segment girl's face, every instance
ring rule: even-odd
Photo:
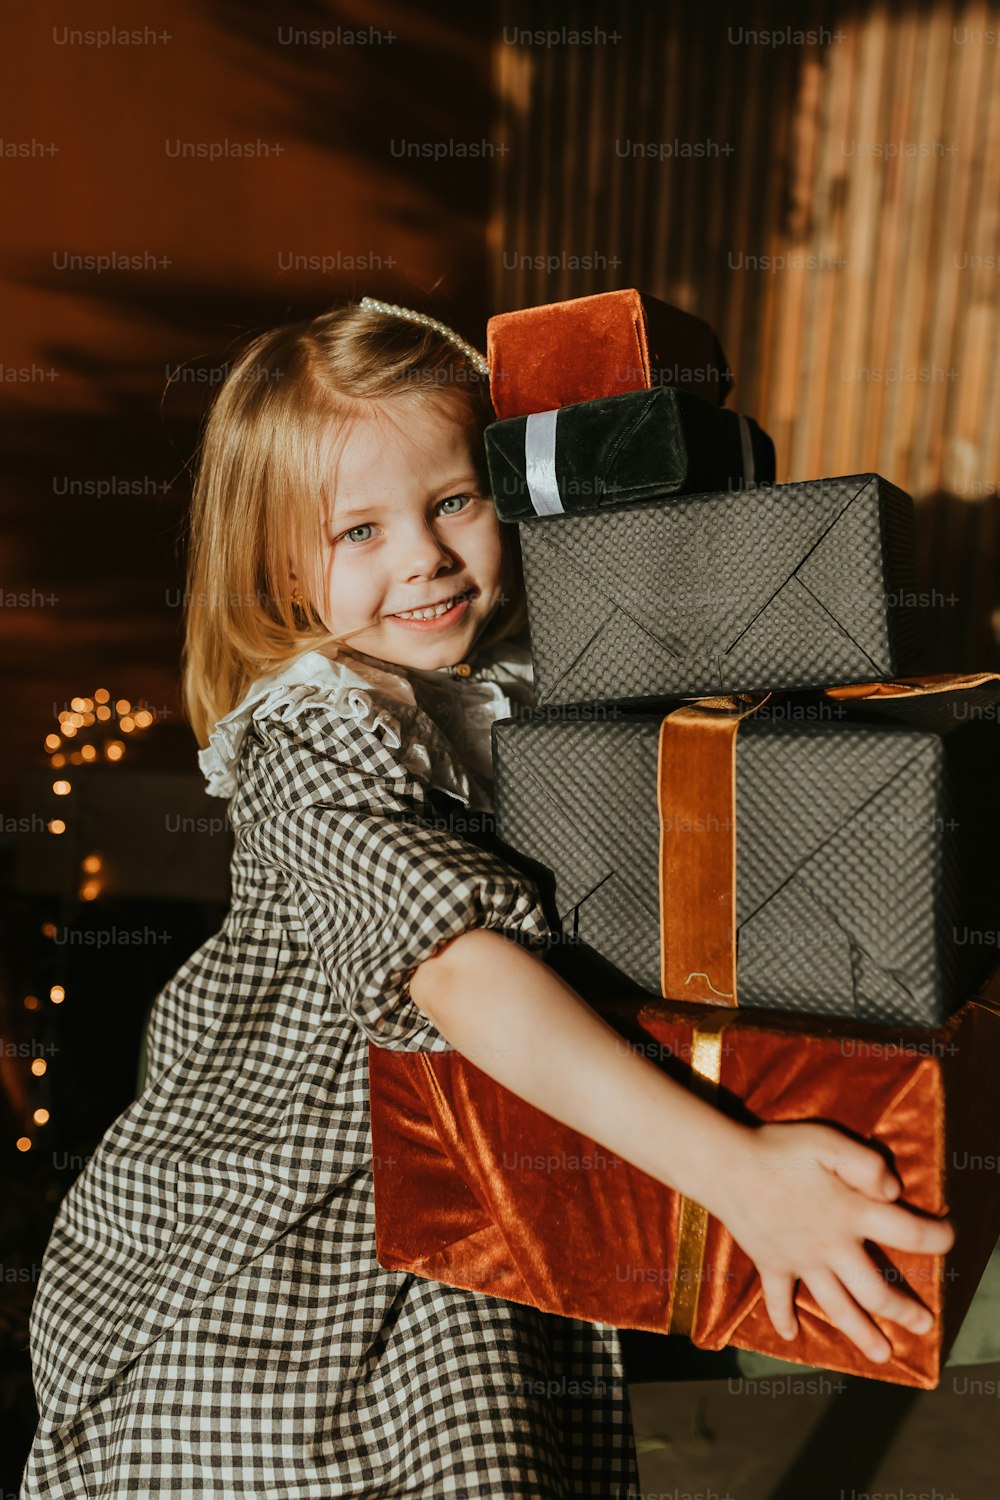
[[[444,400],[434,406],[409,404],[383,419],[371,417],[358,420],[343,444],[328,486],[333,498],[325,531],[322,573],[324,597],[315,602],[327,631],[346,638],[348,647],[387,661],[430,670],[464,661],[501,598],[501,534],[493,502],[480,477],[482,465],[477,436],[460,421],[454,408]],[[428,618],[402,618],[404,614],[444,604]]]

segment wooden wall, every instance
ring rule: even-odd
[[[499,130],[511,149],[498,163],[490,236],[493,304],[498,311],[632,284],[699,314],[716,326],[738,381],[729,403],[756,416],[776,440],[780,482],[874,469],[908,490],[918,502],[919,581],[931,607],[928,663],[934,670],[999,665],[997,583],[1000,529],[1000,11],[963,4],[836,6],[809,1],[786,13],[779,7],[632,3],[618,8],[545,2],[530,9],[502,0],[492,58]],[[522,35],[525,29],[556,31],[552,44]],[[588,28],[597,39],[574,41],[569,33]]]

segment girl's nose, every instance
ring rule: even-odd
[[[440,536],[429,525],[417,526],[412,533],[405,538],[403,543],[404,557],[404,574],[408,572],[410,576],[422,576],[430,572],[437,572],[442,564],[452,562],[452,556]]]

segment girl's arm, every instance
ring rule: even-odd
[[[829,1127],[806,1122],[750,1126],[734,1121],[636,1052],[559,976],[539,958],[497,932],[478,927],[459,934],[413,972],[409,995],[447,1041],[492,1078],[536,1107],[696,1201],[722,1222],[758,1268],[767,1310],[778,1333],[789,1340],[798,1333],[793,1304],[795,1280],[802,1279],[831,1322],[874,1361],[890,1358],[890,1344],[863,1309],[922,1333],[932,1325],[932,1314],[912,1297],[887,1283],[864,1249],[865,1240],[912,1252],[943,1254],[952,1247],[955,1231],[948,1220],[927,1219],[891,1201],[900,1187],[878,1152]]]

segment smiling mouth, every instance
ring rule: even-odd
[[[428,606],[412,611],[398,612],[389,617],[408,620],[435,619],[447,613],[458,603],[474,596],[475,590],[471,588],[435,606]]]

